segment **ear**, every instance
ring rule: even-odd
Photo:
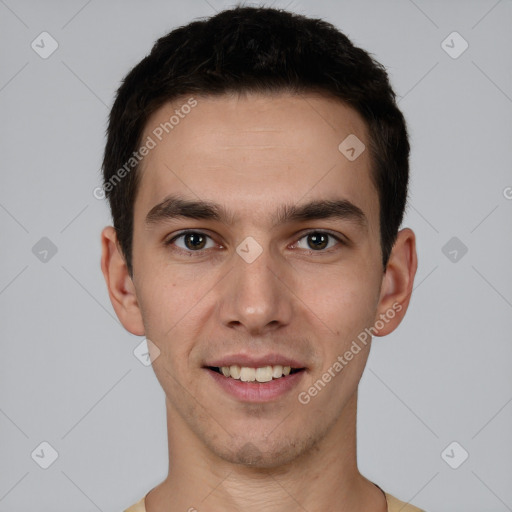
[[[108,226],[103,229],[101,236],[102,248],[101,267],[108,289],[110,299],[117,316],[126,330],[135,335],[139,336],[143,336],[145,332],[140,309],[137,299],[133,282],[129,274],[125,259],[119,244],[114,227]]]
[[[414,232],[408,228],[403,228],[398,234],[389,259],[383,279],[377,311],[377,315],[374,322],[374,335],[379,336],[385,336],[396,329],[404,317],[408,307],[413,287],[417,266],[417,258],[415,236]]]

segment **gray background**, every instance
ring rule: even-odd
[[[0,511],[119,511],[136,501],[166,476],[167,454],[164,396],[151,368],[143,365],[132,353],[142,340],[125,332],[113,314],[99,265],[101,228],[110,222],[107,206],[92,195],[98,184],[106,117],[121,78],[148,52],[156,38],[198,16],[209,16],[233,3],[213,0],[132,2],[75,0],[65,2],[0,0],[0,128],[1,162],[0,217],[2,244],[0,274],[1,352],[0,363]],[[419,266],[415,290],[406,320],[393,335],[376,339],[361,386],[358,439],[360,468],[366,476],[400,498],[432,511],[512,511],[512,378],[511,365],[512,291],[511,246],[512,180],[512,1],[285,1],[272,4],[329,20],[387,67],[410,127],[412,147],[411,200],[405,224],[413,228],[418,236]],[[30,45],[45,30],[58,42],[58,49],[45,60]],[[38,446],[46,440],[59,454],[48,470],[38,466],[51,452]],[[455,59],[464,42],[457,36],[445,39],[456,30],[470,47]],[[464,449],[470,456],[457,470],[447,465],[460,463]],[[58,248],[53,256],[48,244],[46,237]],[[454,440],[460,445],[445,451]],[[443,250],[452,237],[459,239]]]

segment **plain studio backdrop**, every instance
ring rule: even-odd
[[[88,1],[56,1],[0,0],[0,130],[1,160],[0,217],[2,244],[0,274],[1,355],[0,360],[0,512],[119,511],[136,501],[167,475],[167,446],[164,396],[151,368],[139,360],[143,339],[128,334],[115,318],[100,269],[100,230],[111,221],[106,203],[92,193],[99,185],[107,115],[120,80],[150,50],[155,40],[174,28],[233,5],[220,0]],[[413,228],[418,238],[419,267],[410,308],[400,328],[387,337],[375,339],[360,389],[358,431],[360,471],[386,490],[431,512],[504,512],[512,509],[512,341],[512,220],[512,1],[369,1],[285,0],[266,3],[330,21],[387,67],[409,127],[412,145],[410,202],[404,225]]]

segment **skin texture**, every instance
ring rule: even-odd
[[[402,307],[376,334],[385,335],[397,328],[407,309],[417,265],[414,233],[409,228],[400,231],[385,272],[381,260],[378,195],[371,179],[369,150],[350,162],[337,147],[351,133],[369,146],[365,122],[355,111],[335,99],[317,94],[300,95],[281,94],[272,96],[255,94],[197,98],[197,106],[145,156],[134,213],[133,278],[129,275],[112,226],[102,232],[102,267],[114,309],[125,328],[135,335],[146,336],[160,351],[152,365],[166,396],[170,464],[168,478],[150,492],[145,502],[148,512],[184,511],[194,507],[199,511],[258,511],[335,510],[345,512],[387,510],[383,493],[358,472],[356,458],[356,425],[357,387],[368,357],[369,343],[306,405],[300,403],[297,394],[308,389],[347,351],[358,335],[398,304]],[[221,390],[203,366],[214,358],[239,353],[258,356],[274,352],[299,360],[306,368],[297,387],[277,400],[257,404],[238,401]],[[367,219],[365,227],[351,219],[319,219],[275,225],[273,217],[280,205],[346,199],[361,209]],[[144,221],[149,211],[171,194],[194,200],[219,202],[231,216],[221,221],[182,218],[152,223]],[[169,246],[164,243],[188,228],[208,235],[206,246],[199,253],[182,237]],[[143,140],[188,98],[161,107],[147,122]],[[249,264],[236,253],[237,245],[250,236],[263,248],[259,257]],[[346,243],[329,238],[329,246],[320,250],[309,244],[308,232],[328,231]]]

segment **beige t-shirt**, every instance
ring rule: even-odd
[[[387,500],[388,508],[388,512],[424,512],[416,507],[405,503],[401,501],[386,492],[385,495]],[[145,503],[145,497],[138,502],[127,509],[123,512],[146,512]]]

